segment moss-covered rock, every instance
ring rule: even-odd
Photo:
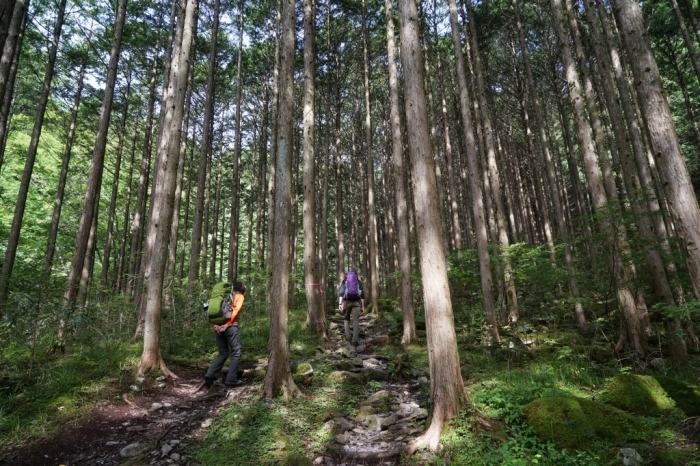
[[[700,457],[700,451],[697,446],[690,446],[692,447],[664,450],[654,453],[653,458],[654,464],[658,464],[662,466],[678,466],[692,464]]]
[[[676,410],[676,404],[659,383],[655,377],[642,375],[624,374],[615,377],[608,382],[608,391],[600,398],[602,402],[634,414],[652,417],[670,413]]]
[[[334,371],[327,376],[327,382],[334,385],[339,384],[363,384],[365,381],[364,377],[361,373],[357,373],[344,371]]]
[[[667,394],[675,403],[677,408],[681,410],[686,416],[700,416],[700,387],[693,385],[665,376],[655,376],[657,381]]]
[[[525,406],[522,411],[525,421],[530,425],[540,438],[553,442],[558,448],[577,449],[585,449],[598,440],[603,440],[617,444],[621,444],[627,435],[634,431],[639,429],[638,423],[625,412],[613,407],[594,401],[572,397],[563,396],[537,399]]]

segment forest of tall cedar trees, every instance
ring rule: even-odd
[[[473,349],[513,363],[521,350],[538,359],[532,342],[540,332],[562,332],[577,341],[566,348],[602,348],[602,357],[623,374],[647,374],[652,360],[680,373],[700,375],[700,205],[700,4],[693,0],[303,0],[1,0],[0,21],[0,362],[27,353],[30,381],[36,358],[56,361],[108,338],[136,346],[140,358],[131,366],[134,376],[162,375],[173,381],[180,376],[172,354],[198,351],[206,365],[215,345],[210,334],[195,344],[194,332],[210,329],[201,308],[215,282],[241,280],[248,288],[243,315],[265,319],[265,369],[258,396],[289,401],[307,396],[294,375],[293,313],[303,313],[303,332],[330,348],[339,287],[347,270],[356,270],[364,284],[365,315],[396,322],[395,345],[425,350],[429,419],[407,450],[437,450],[451,420],[470,412],[473,429],[494,429],[493,414],[471,399],[466,364]],[[0,398],[21,389],[0,369]],[[574,357],[542,339],[560,360]]]

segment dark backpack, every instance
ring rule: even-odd
[[[355,300],[360,299],[361,295],[359,281],[357,273],[353,271],[346,272],[346,285],[344,294],[343,299],[350,300]]]
[[[232,311],[232,284],[225,282],[215,284],[211,292],[210,298],[204,307],[207,311],[208,318],[210,323],[218,325],[224,324],[230,319]]]

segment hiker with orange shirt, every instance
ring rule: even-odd
[[[243,382],[238,377],[238,369],[241,356],[241,338],[238,321],[238,318],[244,301],[245,285],[238,281],[233,282],[233,295],[231,301],[232,308],[230,318],[225,322],[221,324],[212,324],[215,334],[216,342],[218,349],[218,354],[210,366],[204,378],[206,387],[211,387],[221,370],[226,360],[230,355],[230,362],[227,375],[224,381],[225,387],[232,388],[241,385]]]

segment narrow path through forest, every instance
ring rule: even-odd
[[[187,446],[197,445],[221,413],[230,403],[261,396],[261,380],[253,380],[252,374],[265,368],[261,365],[244,367],[243,386],[227,391],[218,382],[209,390],[197,390],[206,367],[204,363],[198,367],[179,368],[179,380],[153,379],[135,379],[126,393],[116,396],[114,390],[104,390],[113,396],[74,425],[67,426],[65,431],[0,457],[0,464],[22,466],[131,465],[169,465],[194,466],[200,464],[187,456]],[[337,376],[349,380],[360,376],[376,382],[372,386],[380,390],[370,390],[359,408],[360,414],[353,418],[346,413],[332,413],[319,421],[318,429],[328,429],[333,439],[325,452],[308,452],[308,458],[316,464],[336,466],[365,465],[396,465],[409,440],[420,433],[428,413],[424,406],[424,388],[428,382],[426,369],[418,370],[410,381],[390,381],[387,359],[373,353],[372,346],[388,343],[388,336],[374,327],[374,316],[361,316],[361,343],[356,349],[344,343],[343,322],[339,317],[332,317],[330,324],[330,345],[323,353],[304,361],[311,364],[323,358],[335,368]]]

